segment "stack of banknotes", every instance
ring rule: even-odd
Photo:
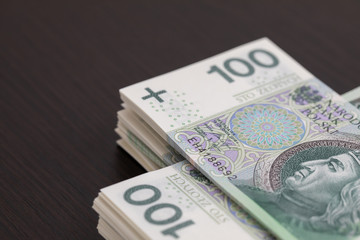
[[[150,172],[102,189],[93,206],[99,215],[98,231],[106,239],[220,239],[360,239],[360,87],[340,96],[314,76],[267,38],[262,38],[172,72],[120,89],[124,110],[119,111],[116,132],[122,137],[117,143]]]

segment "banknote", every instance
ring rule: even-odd
[[[307,71],[268,39],[261,39],[181,69],[131,86],[120,90],[121,97],[128,107],[135,112],[178,152],[235,201],[249,211],[278,237],[285,239],[350,239],[359,237],[359,209],[355,192],[358,185],[359,151],[360,147],[359,134],[360,123],[358,110]]]
[[[155,171],[144,174],[103,189],[94,203],[94,207],[100,216],[99,227],[103,235],[111,237],[120,233],[122,238],[165,239],[195,239],[199,238],[210,239],[275,239],[266,231],[247,213],[243,210],[191,165],[186,160],[174,165]],[[128,227],[123,227],[124,223]]]
[[[102,218],[100,217],[99,219],[97,228],[99,233],[107,240],[128,240],[122,236],[121,233],[117,232],[111,225]]]
[[[131,132],[131,129],[141,129],[141,121],[136,114],[128,110],[121,110],[118,115],[122,117],[118,119],[120,120],[119,125],[117,129],[118,133],[123,137],[119,141],[119,145],[123,147],[131,156],[149,171],[157,169],[165,166],[163,165],[154,167],[149,169],[148,164],[157,163],[162,163],[161,157],[166,156],[173,155],[174,150],[162,153],[158,156],[141,140],[135,134]],[[117,233],[112,226],[102,219],[100,219],[98,225],[99,233],[107,239],[120,239],[122,233]],[[348,93],[341,95],[348,101],[354,103],[353,101],[359,98],[360,95],[356,93],[355,89]],[[258,232],[257,236],[262,239],[271,238],[271,234],[264,234],[268,230],[263,229],[261,225],[257,224],[256,230],[259,231],[260,229],[260,235]],[[122,126],[120,122],[124,122],[124,121],[130,124],[135,125],[129,128]],[[247,216],[248,222],[256,222],[254,219],[248,220],[252,218],[250,216],[242,214],[242,216]],[[196,175],[196,179],[203,178],[204,180],[204,176],[199,173]],[[194,183],[197,181],[191,176],[188,180]],[[159,138],[154,132],[152,138]],[[205,195],[207,195],[211,192],[204,191]],[[234,205],[236,205],[229,198],[228,200]],[[146,131],[142,133],[146,136]],[[242,210],[239,206],[235,206],[241,210]],[[171,148],[168,144],[167,148]],[[182,161],[179,157],[178,161]],[[349,93],[353,93],[349,96]],[[242,218],[241,221],[245,221]]]
[[[115,130],[122,139],[118,141],[118,145],[131,154],[134,159],[148,171],[153,171],[172,164],[174,162],[179,162],[184,160],[184,157],[178,153],[165,141],[155,132],[135,113],[128,109],[124,109],[118,112],[118,125]],[[360,103],[360,87],[358,87],[342,95],[342,97],[358,108]],[[137,152],[141,152],[144,157],[140,156],[137,156]],[[132,145],[131,150],[135,149],[135,151],[130,151],[129,145]]]
[[[165,154],[172,150],[167,142],[163,139],[145,122],[140,118],[133,112],[129,110],[118,111],[118,128],[121,132],[121,129],[125,129],[129,130],[132,134],[127,134],[127,138],[132,138],[132,135],[136,135],[141,141],[146,143],[150,149],[154,150],[154,153],[161,157],[161,162],[156,163],[161,165],[163,164],[170,165],[185,159],[182,156],[180,160],[180,155],[175,153],[171,154]]]
[[[193,184],[199,185],[199,179],[202,179],[203,184],[205,181],[209,187],[211,183],[213,189],[217,191],[207,191],[201,190],[203,193],[213,199],[214,193],[215,192],[219,197],[220,195],[223,202],[225,200],[231,204],[220,204],[223,206],[232,206],[230,208],[228,207],[222,208],[223,211],[232,214],[233,210],[229,210],[232,208],[238,211],[236,219],[241,222],[253,222],[252,226],[255,228],[251,231],[256,238],[257,239],[276,239],[270,233],[269,231],[264,228],[252,217],[243,210],[240,206],[236,204],[219,189],[202,175],[199,171],[193,171],[197,173],[188,175],[187,176],[187,180]],[[144,160],[148,162],[152,162],[151,158],[153,158],[155,154],[151,150],[147,148],[143,148],[144,144],[138,138],[137,141],[126,141],[125,139],[121,139],[119,145],[121,145],[133,158],[141,164]],[[181,161],[183,165],[187,164],[187,160]],[[202,190],[205,187],[200,185]],[[181,173],[184,174],[184,172]]]
[[[133,112],[127,109],[125,109],[118,112],[118,122],[117,127],[115,130],[123,140],[130,144],[135,146],[139,151],[147,153],[148,159],[151,159],[151,164],[147,161],[141,160],[140,164],[148,171],[156,170],[162,167],[171,165],[178,162],[185,160],[183,156],[178,153],[148,125],[139,117]],[[125,149],[124,143],[120,142],[118,144]],[[141,158],[134,158],[137,159],[143,159]]]
[[[358,109],[360,109],[360,86],[342,95],[344,98],[352,104]]]

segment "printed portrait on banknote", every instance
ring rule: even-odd
[[[263,39],[175,72],[120,90],[124,102],[133,109],[171,146],[236,203],[244,207],[263,224],[281,239],[351,239],[360,233],[359,191],[357,189],[360,170],[359,158],[360,142],[360,113],[353,100],[359,97],[355,92],[347,101],[315,77],[268,40]],[[172,163],[173,157],[164,159]]]
[[[286,225],[307,230],[325,232],[343,235],[359,235],[360,197],[360,145],[355,143],[336,140],[322,140],[318,141],[307,142],[296,146],[280,154],[271,165],[269,172],[269,183],[273,191],[266,191],[258,187],[243,185],[237,185],[241,190],[254,200],[262,207],[269,212],[279,221]]]
[[[360,235],[360,146],[359,135],[355,132],[345,131],[348,126],[357,127],[360,123],[356,110],[352,108],[346,109],[343,104],[332,99],[333,95],[320,93],[312,84],[285,91],[277,94],[227,111],[218,116],[208,119],[189,128],[184,128],[176,132],[175,139],[184,140],[192,146],[188,153],[198,154],[198,163],[206,168],[214,176],[224,175],[231,184],[254,201],[264,210],[286,228],[290,229],[296,235],[317,236],[316,234],[351,237]]]

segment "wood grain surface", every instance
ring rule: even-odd
[[[320,79],[341,94],[360,85],[360,1],[267,1],[163,0],[131,0],[103,1],[87,0],[35,1],[1,0],[0,5],[0,222],[0,239],[102,239],[96,230],[97,215],[91,208],[93,200],[101,188],[146,172],[130,156],[115,144],[117,137],[114,131],[116,123],[116,111],[120,109],[118,89],[192,63],[266,35]]]

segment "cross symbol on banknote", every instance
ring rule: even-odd
[[[167,91],[163,90],[157,92],[153,92],[150,88],[145,88],[146,91],[149,92],[149,95],[142,97],[143,100],[145,100],[152,97],[156,98],[156,101],[157,99],[160,103],[163,102],[163,99],[159,97],[159,95],[164,93]]]

